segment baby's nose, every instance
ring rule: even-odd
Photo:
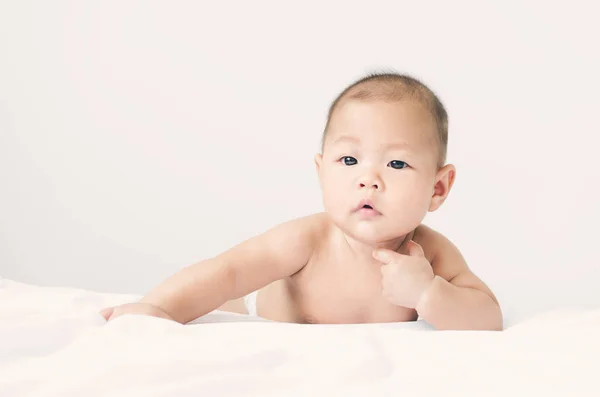
[[[370,173],[368,174],[363,176],[359,181],[359,187],[360,189],[367,188],[372,188],[377,190],[381,188],[382,186],[381,180],[378,177],[375,173]]]
[[[364,183],[362,182],[359,184],[360,188],[364,188],[368,186],[369,187],[373,187],[375,189],[379,189],[379,184],[377,182],[369,183]]]

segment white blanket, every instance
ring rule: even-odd
[[[137,299],[136,295],[105,294],[69,288],[38,287],[0,279],[0,396],[62,396],[311,396],[315,395],[338,396],[600,396],[600,385],[598,381],[600,350],[600,310],[550,312],[500,332],[436,332],[422,321],[406,324],[323,325],[303,325],[266,322],[247,316],[214,312],[187,326],[160,319],[135,315],[123,316],[107,324],[97,313],[100,308]]]

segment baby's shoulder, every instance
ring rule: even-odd
[[[420,224],[414,231],[412,239],[414,241],[422,247],[426,257],[430,262],[435,256],[440,248],[440,244],[445,238],[441,233],[426,225]]]
[[[463,270],[466,266],[464,258],[459,250],[452,241],[440,232],[428,226],[421,224],[415,231],[413,240],[422,247],[426,258],[431,264],[435,273],[446,279],[450,279],[458,272]]]
[[[290,238],[302,241],[309,246],[314,248],[320,241],[322,241],[328,232],[330,222],[328,217],[323,213],[315,213],[290,220],[278,226],[275,231],[282,238]]]

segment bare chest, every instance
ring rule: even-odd
[[[294,276],[292,282],[295,305],[298,317],[309,323],[321,323],[326,324],[392,322],[409,321],[416,319],[416,314],[414,310],[398,306],[389,302],[382,296],[381,277],[381,272],[378,264],[343,263],[333,258],[324,258],[308,264],[301,272]]]

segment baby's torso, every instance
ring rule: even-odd
[[[380,266],[376,263],[359,263],[349,258],[344,259],[335,253],[335,249],[328,249],[325,245],[311,259],[301,271],[287,278],[274,282],[260,290],[257,297],[258,316],[277,321],[305,323],[320,323],[325,324],[391,322],[412,321],[418,319],[415,310],[395,305],[389,302],[382,296],[381,275]],[[417,232],[414,239],[418,244]]]

